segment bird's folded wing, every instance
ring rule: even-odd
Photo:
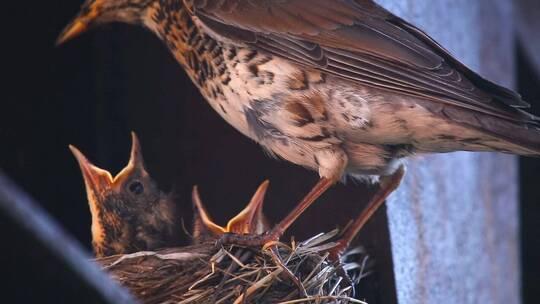
[[[363,84],[421,97],[502,118],[519,123],[533,123],[534,117],[517,108],[529,107],[518,94],[488,81],[461,64],[424,32],[380,7],[369,0],[261,0],[184,0],[189,2],[193,13],[212,31],[228,39],[248,44],[281,57]]]

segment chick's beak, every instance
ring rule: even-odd
[[[116,185],[121,185],[122,183],[136,172],[142,176],[147,176],[148,174],[145,168],[144,160],[143,158],[141,146],[138,138],[135,132],[131,132],[132,140],[132,144],[129,161],[126,167],[125,167],[115,176],[113,180]]]
[[[257,190],[246,207],[242,211],[229,221],[226,227],[222,227],[214,223],[208,214],[201,200],[197,186],[193,186],[192,197],[196,218],[195,230],[200,230],[208,232],[218,237],[226,233],[249,234],[261,234],[265,232],[269,229],[269,224],[262,211],[265,196],[269,183],[268,181],[264,181]],[[200,235],[200,231],[194,231],[195,238]]]
[[[86,187],[88,197],[92,200],[96,199],[100,193],[103,193],[106,189],[110,188],[113,180],[111,174],[107,171],[99,168],[94,165],[75,147],[70,145],[69,147],[79,164],[83,177]]]
[[[99,7],[101,4],[102,0],[95,0],[84,5],[79,14],[62,32],[59,36],[56,41],[57,46],[66,42],[82,34],[88,30],[95,21],[98,16]]]
[[[262,211],[262,209],[266,192],[270,182],[266,179],[259,187],[244,210],[243,210],[228,222],[226,231],[241,234],[262,234],[269,228],[265,217]]]

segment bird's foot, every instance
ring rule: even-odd
[[[283,234],[298,217],[306,209],[323,193],[332,185],[335,183],[335,179],[321,178],[317,184],[312,189],[297,205],[285,218],[271,229],[262,234],[250,233],[241,234],[234,231],[236,233],[224,233],[219,239],[218,244],[225,245],[231,244],[234,245],[248,247],[268,247],[277,244],[280,238]]]
[[[392,175],[383,177],[379,184],[379,188],[366,207],[347,229],[345,229],[340,239],[336,241],[336,245],[329,250],[328,251],[328,257],[329,261],[337,265],[337,271],[347,282],[354,286],[353,282],[343,266],[343,257],[353,240],[366,223],[379,208],[390,194],[398,187],[402,180],[405,173],[405,168],[402,164]]]
[[[279,242],[280,236],[281,238],[281,233],[279,233],[273,229],[261,234],[246,234],[228,233],[224,233],[218,240],[217,244],[222,246],[225,245],[234,245],[244,247],[250,247],[254,248],[259,247],[268,247],[274,245]]]
[[[341,262],[341,258],[346,250],[349,246],[349,244],[342,239],[341,239],[337,241],[337,244],[328,251],[328,258],[330,262],[335,263],[339,263]]]
[[[328,251],[328,258],[329,262],[333,264],[336,270],[336,272],[342,279],[341,286],[350,286],[352,289],[351,293],[353,298],[355,294],[355,281],[351,277],[348,272],[345,268],[343,260],[344,253],[349,245],[341,243],[340,240],[337,245]]]

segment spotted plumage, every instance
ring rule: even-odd
[[[538,119],[521,110],[528,106],[518,94],[488,81],[464,66],[424,32],[369,0],[223,0],[217,1],[195,0],[90,0],[84,7],[105,7],[127,3],[138,9],[138,15],[126,21],[125,8],[118,9],[116,21],[138,24],[150,29],[165,43],[212,107],[229,123],[242,133],[256,141],[273,155],[317,171],[322,180],[289,217],[268,235],[276,237],[317,197],[330,185],[347,174],[355,176],[388,176],[396,185],[395,177],[400,176],[400,159],[412,154],[437,153],[456,151],[496,151],[526,155],[540,155],[540,135]],[[88,15],[84,11],[59,39],[64,41],[85,29],[112,20]],[[387,188],[381,191],[387,196]]]

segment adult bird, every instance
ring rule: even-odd
[[[181,233],[180,221],[172,195],[162,192],[150,175],[146,171],[139,141],[135,133],[132,133],[132,147],[128,164],[124,169],[113,178],[109,172],[95,166],[74,146],[69,147],[77,160],[81,170],[86,188],[87,196],[92,218],[91,230],[92,234],[92,245],[96,257],[101,257],[156,249],[178,245]]]
[[[540,155],[540,135],[538,119],[521,110],[529,106],[518,94],[485,79],[469,69],[420,29],[389,12],[370,0],[183,0],[87,0],[76,18],[59,37],[59,44],[93,27],[110,22],[123,22],[146,27],[164,42],[212,107],[228,122],[245,135],[256,141],[273,155],[318,172],[321,179],[286,218],[260,237],[228,236],[227,241],[261,244],[278,239],[300,214],[317,198],[345,175],[381,179],[379,190],[364,211],[355,221],[349,237],[340,242],[332,253],[338,254],[384,200],[399,184],[404,172],[400,159],[413,154],[436,153],[456,151],[497,151],[522,155]]]

